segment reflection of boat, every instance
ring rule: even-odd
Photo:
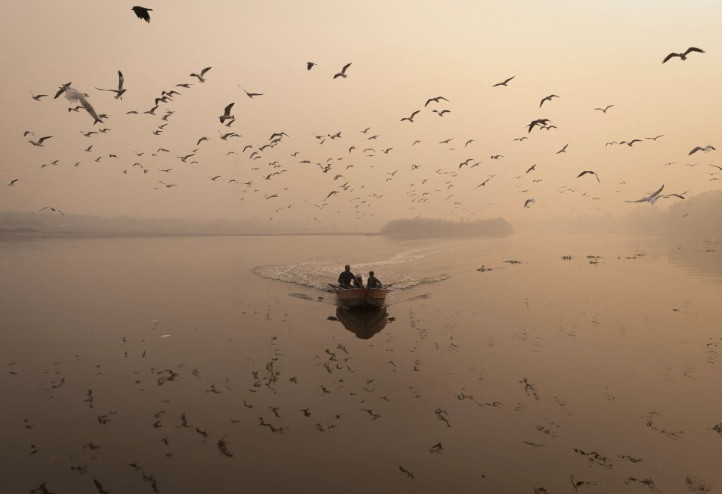
[[[381,308],[385,306],[385,301],[388,290],[381,288],[342,288],[331,285],[333,292],[337,294],[337,301],[338,305],[346,308],[369,307]]]
[[[388,314],[385,308],[367,307],[352,309],[341,307],[337,307],[336,314],[337,319],[343,324],[346,329],[352,332],[359,338],[364,339],[368,339],[372,337],[383,329],[387,323],[388,319]]]

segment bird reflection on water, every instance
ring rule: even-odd
[[[353,333],[360,339],[369,339],[381,331],[386,325],[388,321],[388,313],[385,308],[377,308],[373,307],[350,309],[341,307],[337,307],[336,316],[346,329]]]

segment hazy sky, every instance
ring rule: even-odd
[[[0,26],[2,52],[0,142],[0,211],[30,211],[53,205],[68,214],[119,216],[227,219],[258,218],[271,221],[374,228],[391,218],[414,217],[540,219],[591,214],[620,214],[633,208],[669,206],[673,198],[655,204],[627,204],[664,185],[666,192],[695,194],[720,188],[718,152],[687,154],[694,146],[720,146],[722,61],[722,3],[717,1],[528,1],[492,2],[364,1],[215,1],[153,0],[139,4],[153,9],[149,25],[134,15],[131,2],[6,0]],[[86,111],[69,112],[70,100],[51,98],[61,83],[71,82],[107,120],[97,126]],[[122,70],[127,91],[121,100],[95,88],[115,88]],[[156,97],[173,88],[181,93],[148,115]],[[274,132],[285,132],[289,136],[250,159]],[[660,63],[668,53],[684,51],[692,45],[706,51]],[[546,117],[557,128],[527,132],[529,122]],[[217,120],[231,101],[236,120],[229,129]],[[25,130],[53,138],[36,148],[22,135]],[[211,65],[205,84],[188,75]],[[642,139],[632,147],[606,142]],[[332,77],[349,62],[348,78]],[[582,170],[596,170],[600,183],[591,175],[576,178]],[[219,134],[232,131],[242,136],[222,141]],[[264,95],[248,98],[238,86]],[[111,129],[85,138],[81,131]],[[491,86],[514,75],[506,88]],[[538,107],[542,98],[551,94],[560,96]],[[399,121],[419,109],[413,123]],[[448,98],[425,106],[428,97]],[[35,102],[30,93],[49,95]],[[451,111],[440,118],[432,109]],[[613,105],[606,114],[593,109]],[[195,151],[185,164],[179,158]],[[524,209],[528,197],[537,201]],[[152,133],[167,122],[159,136]]]

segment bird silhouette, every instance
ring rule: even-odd
[[[408,121],[412,123],[413,123],[413,119],[420,111],[421,110],[417,110],[413,112],[412,113],[409,117],[407,117],[401,118],[400,121]]]
[[[505,86],[506,87],[509,82],[513,79],[515,78],[515,76],[511,76],[513,77],[510,77],[501,82],[495,84],[491,87]]]
[[[223,115],[219,117],[220,122],[224,124],[225,120],[231,119],[235,119],[236,118],[230,114],[231,110],[234,104],[234,102],[227,105],[224,110],[224,114]]]
[[[250,92],[246,90],[239,85],[237,86],[242,89],[249,98],[253,98],[254,97],[263,95],[265,93],[260,93]]]
[[[609,105],[604,108],[596,108],[593,110],[597,110],[603,112],[601,113],[606,113],[607,111],[608,110],[614,106],[615,105]]]
[[[716,150],[713,146],[709,145],[703,147],[699,146],[694,147],[691,151],[689,151],[688,155],[691,155],[697,152],[697,151],[701,151],[706,153],[713,150]]]
[[[200,74],[195,73],[191,73],[190,76],[198,78],[200,83],[205,83],[206,79],[205,80],[204,76],[208,71],[212,69],[212,67],[205,67],[200,73]]]
[[[44,136],[37,140],[38,141],[31,140],[27,141],[29,142],[34,146],[39,147],[43,147],[43,142],[48,139],[52,138],[52,136]]]
[[[598,182],[600,182],[599,178],[596,172],[595,172],[591,170],[584,170],[586,171],[582,171],[578,176],[577,174],[577,178],[579,178],[585,175],[586,174],[593,174],[596,178]]]
[[[551,95],[544,97],[540,102],[539,107],[542,107],[543,103],[547,101],[551,101],[553,97],[554,98],[559,98],[559,96],[554,94],[551,94]]]
[[[340,72],[336,73],[333,77],[333,79],[335,79],[339,77],[345,78],[347,77],[346,70],[350,67],[351,63],[349,63],[344,66],[343,67]]]
[[[138,18],[144,20],[148,23],[150,22],[150,18],[149,11],[152,11],[153,9],[143,7],[139,6],[134,6],[131,10],[135,13]]]
[[[693,52],[706,53],[702,49],[694,47],[689,47],[685,52],[681,53],[670,53],[663,59],[662,64],[666,63],[669,60],[674,57],[678,57],[682,60],[686,60],[688,55]]]
[[[625,201],[629,203],[647,202],[651,204],[655,203],[659,197],[659,195],[664,188],[663,184],[659,189],[652,193],[640,199],[632,201]]]
[[[124,78],[123,73],[119,70],[118,69],[118,74],[119,78],[118,87],[117,89],[103,89],[99,88],[95,88],[102,91],[107,91],[116,93],[115,98],[116,99],[122,99],[122,95],[127,91],[123,88]]]

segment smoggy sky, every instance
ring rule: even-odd
[[[68,214],[207,219],[227,218],[374,228],[390,219],[408,217],[542,219],[597,214],[622,214],[634,208],[666,207],[678,198],[660,200],[655,204],[627,204],[665,185],[664,192],[695,194],[720,188],[722,172],[711,165],[721,165],[722,64],[721,1],[525,1],[494,2],[364,1],[222,1],[152,0],[139,4],[152,9],[150,24],[134,16],[132,2],[85,0],[50,1],[6,0],[0,26],[2,52],[0,142],[0,211],[30,211],[53,205]],[[61,83],[88,94],[88,102],[108,119],[96,126],[87,111],[69,112],[70,100],[52,98]],[[117,88],[119,69],[124,73],[126,91],[121,100],[97,88]],[[660,63],[668,53],[684,51],[692,45],[706,51]],[[36,148],[22,135],[25,130],[53,138]],[[231,101],[236,121],[228,128],[217,119]],[[181,93],[146,115],[164,90]],[[556,128],[527,130],[530,121],[546,117]],[[205,84],[188,75],[210,65]],[[274,132],[286,132],[282,140],[260,151]],[[690,149],[707,144],[721,149],[688,155]],[[347,78],[332,78],[348,62]],[[238,86],[264,95],[250,99]],[[220,134],[233,131],[241,135],[223,141]],[[577,178],[582,170],[595,170],[601,182],[590,174]],[[85,138],[81,131],[111,129]],[[506,88],[491,86],[515,75]],[[539,108],[541,98],[552,94],[559,95]],[[449,100],[425,105],[427,99],[438,96]],[[637,139],[633,146],[604,144]],[[420,109],[412,123],[399,120]],[[49,95],[35,102],[30,93]],[[451,110],[441,118],[431,110]],[[593,109],[613,105],[606,113]]]

